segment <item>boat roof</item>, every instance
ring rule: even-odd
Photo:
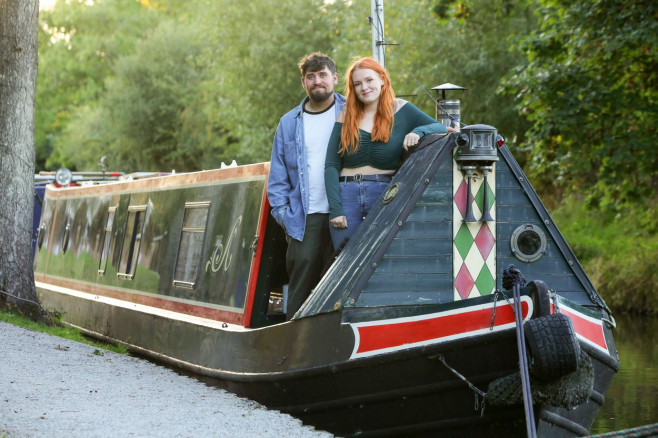
[[[452,272],[452,200],[452,152],[455,146],[456,134],[432,134],[424,138],[415,152],[411,154],[392,180],[388,190],[368,214],[358,231],[345,246],[304,305],[296,314],[297,318],[349,308],[372,307],[401,304],[400,297],[404,296],[402,304],[422,304],[423,298],[417,290],[429,290],[444,303],[456,300]],[[497,288],[502,290],[502,270],[510,264],[515,264],[531,280],[539,279],[565,297],[579,304],[608,309],[604,303],[518,164],[506,146],[501,146],[497,152],[499,160],[496,164],[497,208],[496,232]],[[536,262],[526,263],[516,259],[510,248],[509,239],[513,231],[520,224],[531,224],[541,228],[548,236],[547,254]],[[423,264],[428,259],[434,268],[429,269]]]

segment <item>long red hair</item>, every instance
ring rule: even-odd
[[[388,142],[393,128],[395,96],[388,73],[376,60],[370,57],[364,57],[354,61],[347,70],[345,87],[346,105],[343,112],[343,125],[341,133],[341,143],[340,152],[342,156],[347,152],[352,153],[357,152],[359,145],[359,126],[364,114],[364,105],[356,95],[352,79],[354,71],[358,69],[370,69],[376,72],[384,82],[382,86],[374,121],[371,136],[373,141]]]

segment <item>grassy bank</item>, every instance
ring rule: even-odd
[[[550,208],[552,216],[602,297],[613,311],[637,314],[658,315],[658,218],[658,202],[653,201],[649,206],[626,211],[622,214],[615,214],[587,209],[579,199],[570,198],[562,201],[559,207]]]
[[[57,326],[50,326],[36,322],[13,311],[12,310],[0,310],[0,321],[6,322],[18,326],[34,331],[41,332],[93,346],[97,348],[122,354],[127,354],[128,350],[125,346],[117,344],[112,344],[104,343],[92,340],[84,336],[80,330],[72,327],[63,325]]]

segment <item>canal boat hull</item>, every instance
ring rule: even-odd
[[[42,305],[60,313],[64,321],[98,338],[123,343],[133,350],[157,360],[212,379],[225,388],[341,436],[463,436],[464,432],[497,436],[523,436],[525,418],[522,405],[494,403],[484,395],[492,382],[519,371],[512,294],[500,286],[505,266],[514,261],[533,281],[521,291],[523,321],[561,312],[573,321],[574,339],[592,361],[592,390],[585,402],[576,407],[560,407],[556,400],[535,403],[536,428],[540,436],[580,436],[590,428],[618,363],[609,312],[506,148],[497,149],[498,175],[489,177],[499,189],[492,211],[497,222],[480,224],[472,245],[484,241],[493,252],[492,261],[470,285],[470,293],[461,295],[468,255],[459,268],[458,241],[465,226],[457,215],[461,186],[453,155],[458,138],[448,135],[427,137],[396,174],[391,187],[369,214],[358,234],[344,247],[302,308],[287,322],[281,305],[287,279],[284,268],[285,236],[271,218],[266,197],[267,163],[78,189],[48,189],[37,241],[34,276]],[[522,225],[537,227],[548,242],[544,259],[528,261],[515,257],[508,241]],[[482,279],[489,272],[493,286]],[[491,239],[479,237],[490,230]]]

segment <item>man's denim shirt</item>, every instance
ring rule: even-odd
[[[284,227],[288,235],[297,240],[301,241],[304,235],[306,219],[309,206],[309,180],[306,172],[307,166],[307,153],[304,140],[303,113],[303,108],[307,98],[305,98],[298,107],[293,109],[281,118],[274,139],[268,183],[268,199],[272,208],[271,213],[275,220]],[[346,99],[341,95],[334,92],[335,102],[334,107],[337,117],[344,107]]]

